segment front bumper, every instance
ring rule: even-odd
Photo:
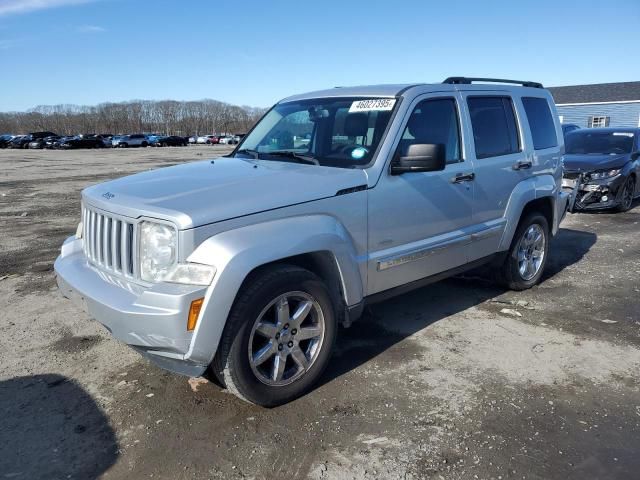
[[[575,185],[576,191],[575,196],[574,211],[584,211],[610,209],[616,207],[620,202],[620,191],[626,179],[625,175],[618,175],[611,178],[599,180],[591,180]]]
[[[192,301],[206,296],[207,287],[161,283],[146,287],[130,282],[125,279],[94,268],[87,261],[82,250],[82,240],[71,237],[64,243],[61,253],[54,264],[59,289],[64,296],[79,303],[88,313],[100,323],[117,339],[129,345],[162,368],[190,376],[199,376],[206,370],[207,366],[184,359],[191,344],[193,333],[186,330],[188,312]]]

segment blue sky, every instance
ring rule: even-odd
[[[89,104],[136,99],[191,99],[212,98],[241,105],[268,106],[286,95],[326,87],[375,83],[437,82],[451,75],[504,77],[540,81],[549,86],[573,84],[640,80],[636,27],[640,22],[640,0],[625,0],[565,2],[542,0],[534,2],[502,1],[465,1],[431,2],[424,0],[324,0],[315,2],[280,0],[223,1],[115,0],[0,0],[0,111],[28,109],[40,104]]]

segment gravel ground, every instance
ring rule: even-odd
[[[369,308],[362,321],[340,332],[336,354],[320,385],[310,394],[290,404],[270,410],[248,405],[203,379],[189,379],[160,371],[114,340],[99,325],[57,292],[51,267],[63,238],[74,233],[79,217],[79,191],[87,185],[139,171],[216,155],[227,147],[201,147],[62,152],[0,150],[0,448],[0,479],[121,479],[334,478],[535,479],[638,478],[640,470],[640,235],[640,206],[624,214],[569,214],[553,244],[546,277],[541,285],[523,293],[505,291],[491,284],[481,272],[441,282]]]

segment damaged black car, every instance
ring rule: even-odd
[[[573,211],[588,210],[613,209],[623,212],[630,209],[634,200],[640,193],[640,143],[640,128],[593,128],[576,130],[567,135],[562,188],[576,189]]]

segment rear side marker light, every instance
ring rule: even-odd
[[[197,324],[198,318],[205,298],[201,298],[192,301],[190,307],[187,324],[187,331],[193,331]]]

